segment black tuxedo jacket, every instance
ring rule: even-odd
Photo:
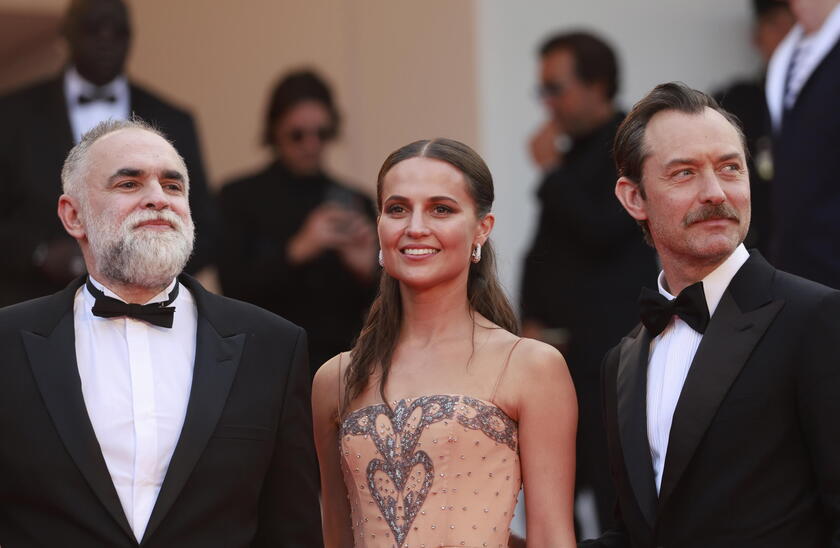
[[[0,220],[0,247],[3,251],[4,268],[0,272],[0,306],[34,298],[61,290],[70,280],[59,281],[47,279],[34,264],[33,257],[39,244],[63,239],[72,243],[56,215],[57,201],[61,191],[60,173],[66,156],[74,144],[64,93],[63,75],[25,88],[0,99]],[[190,176],[190,204],[197,236],[194,254],[187,268],[187,272],[195,272],[213,260],[216,225],[215,210],[207,186],[207,181],[194,122],[188,113],[172,106],[140,86],[130,84],[131,110],[146,121],[159,127],[168,137],[185,160]]]
[[[646,427],[646,383],[650,333],[640,325],[606,355],[603,366],[603,399],[612,471],[618,494],[619,526],[598,540],[581,543],[587,547],[760,548],[817,548],[840,547],[840,352],[840,292],[777,270],[754,251],[727,288],[708,326],[689,371],[674,414],[659,497],[656,491]]]
[[[81,279],[57,294],[0,309],[0,544],[5,548],[66,546],[79,547],[236,547],[257,546],[313,548],[321,545],[317,476],[311,426],[310,389],[304,330],[265,310],[206,292],[194,279],[182,275],[181,282],[192,292],[197,306],[198,320],[194,373],[184,425],[142,542],[137,542],[126,519],[86,411],[75,357],[73,301]]]

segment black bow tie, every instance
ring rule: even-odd
[[[113,93],[109,93],[106,89],[97,88],[88,93],[80,93],[78,97],[78,103],[81,105],[85,105],[99,101],[111,103],[115,103],[117,99]]]
[[[639,299],[641,321],[654,337],[660,334],[667,326],[674,315],[678,316],[697,332],[704,333],[709,321],[709,314],[702,283],[698,282],[687,287],[673,300],[669,300],[658,292],[645,287],[642,290]]]
[[[87,289],[96,299],[92,312],[96,317],[111,318],[125,316],[142,320],[157,326],[171,328],[173,324],[175,307],[170,305],[178,295],[179,285],[177,281],[172,291],[166,301],[143,305],[124,302],[106,295],[94,286],[88,277],[86,284]]]

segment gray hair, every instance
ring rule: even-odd
[[[83,185],[88,165],[90,149],[95,142],[106,135],[125,129],[137,129],[147,131],[156,135],[167,141],[175,149],[171,142],[161,130],[136,115],[127,120],[121,120],[109,119],[101,122],[82,135],[81,141],[71,149],[66,158],[61,171],[62,189],[64,193],[77,199],[84,201],[82,193]],[[185,167],[185,177],[188,177],[184,160],[176,150],[176,154]]]

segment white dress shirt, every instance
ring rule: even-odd
[[[182,429],[191,387],[196,342],[197,314],[195,302],[190,292],[182,284],[172,305],[177,307],[172,328],[157,327],[140,320],[125,317],[103,318],[94,316],[91,311],[95,299],[83,285],[77,292],[74,303],[75,349],[84,402],[105,461],[127,519],[138,541],[142,538]],[[173,281],[168,288],[148,302],[165,301],[177,281]],[[91,282],[108,296],[119,299],[117,295],[92,278]]]
[[[819,30],[805,37],[804,28],[799,24],[795,25],[774,52],[768,65],[765,90],[768,107],[774,129],[778,131],[781,127],[784,110],[794,104],[797,96],[813,72],[840,39],[840,3],[832,11]],[[794,69],[789,76],[791,65]],[[795,63],[790,63],[796,55]]]
[[[695,331],[678,316],[674,316],[666,328],[651,341],[647,374],[647,431],[655,477],[657,492],[660,488],[674,412],[689,370],[703,335]],[[750,256],[742,243],[724,262],[702,280],[706,303],[711,317],[733,277]],[[671,300],[676,298],[665,289],[664,270],[658,277],[659,293]]]
[[[75,144],[81,140],[82,135],[99,123],[107,119],[126,120],[130,115],[130,89],[125,76],[119,76],[104,86],[98,87],[82,78],[73,66],[64,73],[64,90],[68,114]],[[112,96],[115,100],[111,102],[102,100],[94,101],[81,105],[78,98],[82,95],[92,96],[94,90]]]

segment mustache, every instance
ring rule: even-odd
[[[182,219],[176,214],[169,210],[161,210],[157,211],[149,210],[134,211],[126,217],[122,226],[133,229],[143,223],[151,221],[163,221],[171,225],[177,232],[184,232],[185,227]]]
[[[727,202],[713,205],[707,205],[686,215],[683,221],[683,225],[687,227],[698,222],[710,220],[724,219],[733,220],[740,223],[740,217],[736,209]]]

